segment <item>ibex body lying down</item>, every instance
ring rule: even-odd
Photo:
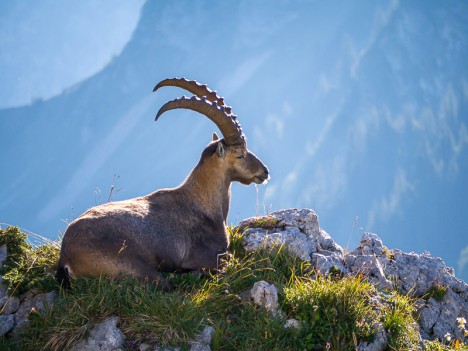
[[[203,151],[199,162],[180,186],[172,189],[161,189],[148,195],[124,201],[109,203],[91,208],[71,223],[64,234],[56,279],[66,288],[69,284],[69,277],[108,275],[114,278],[122,274],[150,280],[163,289],[170,290],[170,285],[158,271],[216,270],[219,255],[226,253],[229,241],[226,225],[230,200],[230,185],[232,181],[261,184],[269,178],[268,169],[256,156],[247,149],[245,137],[235,115],[231,115],[231,110],[216,93],[194,81],[174,78],[164,80],[157,84],[154,91],[164,86],[176,86],[187,90],[195,95],[191,98],[183,97],[166,103],[161,108],[156,117],[169,110],[181,108],[194,110],[205,115],[217,125],[224,137],[220,139],[213,133],[213,140]]]

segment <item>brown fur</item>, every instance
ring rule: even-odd
[[[214,135],[214,141],[205,148],[199,162],[186,179],[179,187],[171,189],[162,189],[145,196],[118,202],[113,202],[91,208],[70,224],[63,238],[57,278],[65,287],[68,283],[68,276],[74,277],[108,275],[112,277],[123,275],[133,276],[155,282],[160,287],[168,291],[171,287],[158,271],[216,270],[218,263],[218,258],[227,252],[229,241],[226,225],[230,199],[230,185],[233,180],[246,184],[264,182],[268,177],[268,169],[258,158],[245,147],[228,146]]]

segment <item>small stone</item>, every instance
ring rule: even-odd
[[[140,343],[138,350],[141,351],[150,351],[152,348],[152,346],[148,344],[144,343],[142,343],[141,345]]]
[[[215,332],[214,328],[210,326],[206,326],[202,332],[196,336],[195,341],[191,344],[190,351],[211,351],[210,345],[211,343],[212,337]]]
[[[277,290],[275,286],[264,281],[256,282],[251,290],[251,294],[253,302],[259,306],[264,307],[272,316],[276,316],[278,313],[278,295]]]
[[[13,328],[14,324],[14,315],[4,315],[0,316],[0,337],[4,335],[10,331]]]
[[[95,325],[91,330],[88,338],[79,342],[68,351],[93,351],[97,350],[102,351],[116,351],[122,348],[125,337],[124,334],[117,328],[117,324],[119,321],[119,317],[113,316],[100,323]]]
[[[202,332],[198,335],[197,335],[195,340],[197,343],[206,344],[210,344],[213,336],[215,332],[215,329],[211,326],[206,326]]]
[[[289,319],[285,321],[284,328],[288,328],[299,329],[300,327],[300,321],[295,319]]]
[[[20,306],[20,302],[19,298],[15,296],[11,296],[9,297],[7,296],[4,302],[2,312],[1,314],[5,315],[9,315],[14,313],[17,312]]]

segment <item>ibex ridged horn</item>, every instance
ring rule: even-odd
[[[169,78],[161,81],[154,87],[153,92],[157,91],[160,88],[166,86],[172,86],[181,88],[186,90],[190,92],[200,98],[204,96],[211,102],[216,102],[219,107],[224,106],[228,114],[232,113],[231,112],[231,107],[225,105],[223,97],[218,96],[216,91],[212,91],[206,84],[201,84],[193,80],[189,80],[185,78]]]
[[[174,109],[182,108],[185,109],[190,109],[205,115],[217,125],[222,134],[227,145],[238,145],[245,144],[245,138],[240,125],[237,120],[237,116],[227,113],[225,106],[218,106],[216,102],[210,102],[207,98],[194,96],[190,98],[184,96],[184,97],[173,100],[166,103],[159,109],[155,119],[157,121],[160,116],[165,112]]]

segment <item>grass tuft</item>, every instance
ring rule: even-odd
[[[399,350],[403,351],[408,350],[412,350],[419,345],[419,327],[414,317],[415,313],[414,301],[408,296],[404,296],[397,292],[392,292],[391,294],[386,296],[386,303],[384,311],[383,325],[387,332],[389,350]]]
[[[268,216],[263,216],[256,219],[251,222],[249,226],[257,228],[262,228],[267,230],[276,228],[279,224],[279,220],[276,218],[272,216],[266,215]]]
[[[372,307],[370,300],[375,292],[374,287],[358,277],[352,277],[340,279],[333,279],[328,277],[318,276],[314,279],[297,277],[285,291],[285,297],[284,306],[288,314],[300,320],[303,327],[302,332],[303,339],[299,349],[312,350],[319,348],[328,348],[334,350],[356,350],[356,340],[365,341],[372,341],[374,334],[373,326],[379,320],[379,314]]]
[[[430,300],[428,299],[433,298],[438,302],[442,302],[447,292],[447,287],[443,285],[436,283],[426,292],[426,294],[422,297],[426,300]]]
[[[43,243],[36,246],[28,243],[28,235],[20,231],[18,227],[14,226],[10,226],[4,229],[0,229],[0,246],[7,245],[7,257],[0,271],[0,275],[3,277],[3,283],[7,288],[8,295],[20,295],[28,291],[33,289],[41,291],[50,291],[56,288],[55,277],[56,265],[58,260],[60,249],[58,242],[51,242],[44,238]],[[34,239],[38,240],[37,235]]]

